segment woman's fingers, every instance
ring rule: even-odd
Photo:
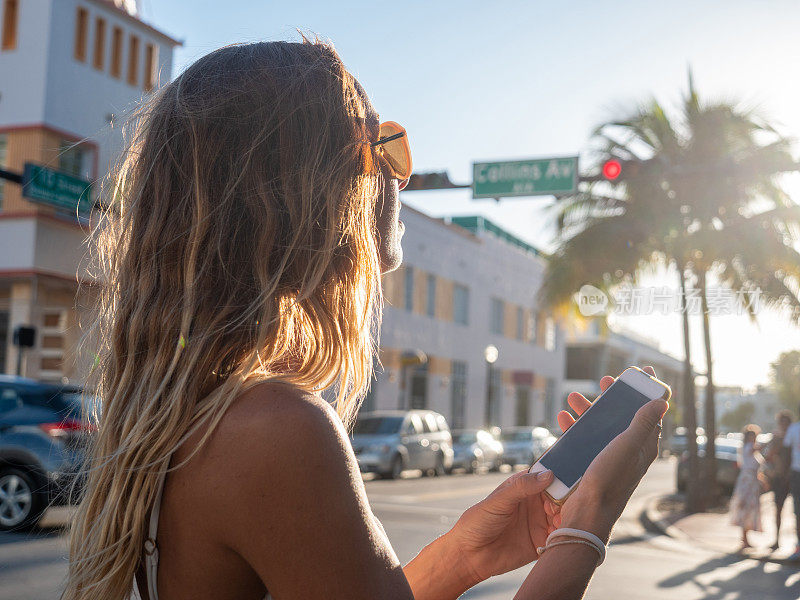
[[[577,392],[573,392],[568,395],[567,401],[569,405],[577,414],[579,417],[587,409],[591,406],[591,402],[588,400],[581,394]]]
[[[612,383],[614,383],[615,379],[614,377],[606,375],[601,379],[600,383],[600,387],[601,391],[605,391]]]
[[[557,415],[557,420],[559,425],[563,432],[566,432],[569,428],[575,421],[575,418],[568,412],[562,409]]]
[[[568,395],[567,401],[569,406],[575,411],[578,416],[582,415],[591,405],[591,401],[587,400],[583,395],[577,392],[573,392]],[[576,420],[571,414],[566,411],[561,411],[557,416],[558,424],[564,433]],[[599,385],[602,393],[615,381],[614,377],[606,375],[600,380]],[[649,374],[655,376],[655,372],[652,366],[647,366],[642,369]]]

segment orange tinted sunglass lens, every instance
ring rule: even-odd
[[[406,179],[411,176],[412,168],[412,162],[407,134],[404,128],[395,122],[390,121],[381,124],[380,128],[379,139],[390,137],[400,133],[406,134],[398,138],[379,145],[381,149],[384,157],[398,179]]]

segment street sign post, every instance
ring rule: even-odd
[[[25,163],[22,179],[22,195],[26,198],[74,213],[88,214],[91,210],[92,205],[91,194],[91,182],[43,166],[30,163]]]
[[[523,196],[554,195],[568,195],[577,192],[578,176],[578,156],[571,156],[515,161],[484,163],[473,163],[473,198],[493,198]]]

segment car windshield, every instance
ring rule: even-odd
[[[456,442],[462,444],[469,444],[477,442],[477,433],[473,431],[468,432],[463,432],[457,433],[456,438]]]
[[[398,433],[403,421],[403,417],[397,416],[395,417],[365,417],[357,420],[354,429],[354,434],[383,434]]]

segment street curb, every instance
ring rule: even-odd
[[[706,549],[716,552],[724,552],[718,548],[705,544],[701,541],[688,535],[672,524],[689,515],[685,512],[673,513],[661,511],[656,508],[662,499],[674,496],[674,494],[652,496],[647,500],[645,509],[640,516],[640,520],[647,530],[682,542],[695,544]],[[789,561],[784,558],[776,558],[769,555],[752,556],[747,554],[742,557],[762,562],[798,567],[798,562]]]
[[[672,522],[667,518],[672,514],[663,511],[659,511],[657,507],[661,500],[673,495],[672,494],[651,496],[647,501],[645,509],[640,516],[642,523],[648,531],[682,541],[690,541],[693,539],[671,523],[685,517],[686,513],[681,512],[677,518],[672,517]]]

